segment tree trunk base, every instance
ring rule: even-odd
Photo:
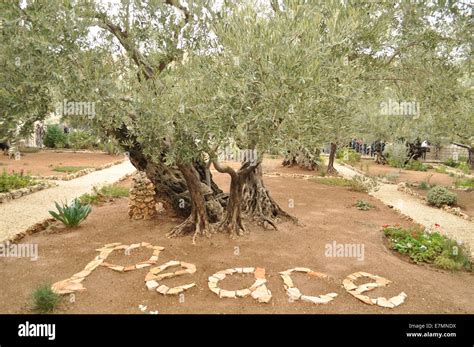
[[[247,177],[244,183],[243,189],[242,210],[243,214],[249,218],[257,222],[257,224],[267,229],[271,229],[278,230],[276,224],[283,219],[289,220],[298,225],[298,219],[284,211],[280,207],[270,195],[263,183],[261,166],[259,165],[255,170],[255,172]]]

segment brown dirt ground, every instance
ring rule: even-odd
[[[453,186],[455,179],[446,174],[438,173],[435,170],[431,169],[425,172],[408,170],[396,168],[386,165],[382,165],[376,164],[374,160],[367,159],[363,159],[360,163],[356,164],[355,167],[364,171],[369,175],[374,177],[379,176],[384,176],[388,174],[397,174],[401,175],[395,180],[396,183],[403,182],[415,183],[428,182],[433,185]]]
[[[252,232],[236,240],[229,239],[227,235],[215,234],[209,239],[200,237],[193,246],[190,237],[169,240],[164,234],[181,220],[166,212],[153,221],[129,221],[127,214],[127,199],[119,199],[94,209],[91,215],[77,230],[53,234],[42,232],[25,238],[22,243],[38,243],[40,258],[35,262],[22,258],[0,258],[0,313],[30,313],[29,298],[33,289],[42,283],[62,280],[83,269],[85,265],[97,255],[95,249],[107,243],[118,242],[129,244],[144,241],[165,247],[158,264],[174,259],[194,263],[198,267],[195,274],[164,280],[167,285],[183,284],[194,282],[198,285],[185,292],[184,303],[177,297],[167,297],[146,289],[144,282],[147,268],[121,274],[100,266],[84,282],[87,290],[76,295],[76,303],[70,303],[67,296],[62,301],[57,313],[141,313],[137,305],[146,305],[149,311],[157,310],[161,313],[474,313],[473,273],[463,272],[455,273],[409,263],[393,253],[384,246],[381,224],[413,225],[394,211],[368,195],[351,191],[342,187],[333,187],[299,179],[268,176],[265,180],[275,199],[305,225],[297,226],[288,222],[279,225],[279,231],[269,231],[247,223],[247,228]],[[269,304],[259,304],[251,298],[239,299],[220,299],[207,288],[207,277],[222,269],[242,266],[265,267],[268,287],[274,296]],[[368,295],[390,297],[404,291],[408,296],[406,302],[393,310],[365,304],[345,292],[341,285],[345,276],[358,271],[364,271],[385,277],[393,282],[388,288],[374,290]],[[278,272],[300,265],[330,275],[329,281],[309,279],[303,275],[294,275],[294,281],[305,294],[312,295],[335,292],[340,295],[328,305],[315,305],[299,301],[290,303],[286,296]],[[352,258],[333,258],[325,256],[325,245],[334,242],[341,243],[359,243],[365,246],[365,258],[362,262]],[[122,265],[148,259],[150,251],[139,250],[128,255],[114,254],[108,259]],[[252,282],[252,277],[239,280],[230,276],[221,282],[221,287],[229,289],[244,288]],[[353,205],[357,199],[364,199],[377,207],[374,211],[359,211]],[[223,188],[229,177],[215,174],[216,180]],[[288,208],[288,199],[294,199],[295,208]]]
[[[51,175],[64,176],[68,174],[53,171],[53,167],[59,166],[99,167],[103,165],[121,160],[123,156],[110,155],[106,153],[99,152],[95,153],[51,152],[53,151],[41,151],[36,153],[26,153],[22,154],[22,158],[18,161],[10,159],[6,156],[0,154],[0,171],[5,170],[10,173],[14,171],[18,173],[22,171],[26,174],[37,176],[46,176]]]

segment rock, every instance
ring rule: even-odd
[[[346,290],[349,291],[353,290],[358,288],[352,281],[346,278],[346,279],[343,280],[343,285]]]
[[[287,295],[288,295],[290,299],[294,300],[298,300],[300,299],[302,295],[299,289],[297,288],[291,287],[293,288],[288,288],[286,289]]]
[[[323,273],[319,272],[311,271],[307,274],[312,277],[323,278],[327,278],[327,275]]]
[[[352,295],[361,301],[369,305],[373,305],[374,303],[368,296],[355,293],[351,293]]]
[[[184,289],[180,287],[173,287],[175,288],[171,288],[167,291],[166,295],[175,295],[180,293],[184,291]]]
[[[294,271],[298,272],[302,272],[307,273],[311,272],[311,269],[302,267],[297,267],[293,269],[295,270]]]
[[[222,274],[217,273],[211,276],[214,277],[218,279],[219,280],[223,280],[226,276],[227,275],[220,273]]]
[[[249,289],[241,289],[243,290],[239,290],[235,291],[237,297],[245,297],[251,294],[253,292]]]
[[[308,296],[302,295],[301,298],[302,301],[309,302],[316,304],[325,304],[331,301],[333,299],[331,298],[324,298],[317,296]]]
[[[208,277],[208,281],[211,282],[215,282],[215,283],[219,282],[219,279],[213,276],[209,276],[211,277]]]
[[[265,269],[263,268],[258,267],[256,268],[255,269],[254,274],[255,278],[260,279],[264,279],[265,277]]]
[[[286,288],[290,288],[294,287],[293,281],[292,280],[289,275],[281,275],[281,277],[283,280],[285,287]]]
[[[388,301],[394,305],[394,307],[401,305],[404,302],[405,298],[404,296],[400,295],[393,297],[388,300]]]
[[[250,287],[250,291],[251,289],[252,291],[256,290],[264,285],[267,281],[266,279],[256,279],[255,283]]]
[[[234,291],[230,291],[222,289],[221,288],[219,295],[220,298],[236,298],[236,292]]]
[[[170,288],[165,285],[160,285],[156,290],[157,292],[161,294],[166,295]]]
[[[242,271],[244,273],[253,273],[255,269],[252,267],[245,267],[247,268],[243,268]]]
[[[147,285],[148,290],[152,290],[156,289],[159,285],[155,280],[151,280],[146,282],[146,287]]]
[[[393,308],[396,306],[393,303],[389,302],[386,298],[380,297],[378,298],[377,299],[376,304],[379,306],[389,308]]]

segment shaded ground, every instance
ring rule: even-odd
[[[225,235],[214,235],[211,239],[199,238],[196,246],[192,246],[191,237],[167,240],[165,233],[178,223],[179,219],[167,213],[152,221],[130,221],[127,216],[127,199],[121,199],[94,209],[88,220],[76,231],[53,234],[41,233],[27,237],[23,243],[38,243],[40,259],[35,262],[22,258],[0,258],[0,313],[29,313],[28,298],[34,288],[45,281],[53,282],[64,279],[79,271],[98,254],[95,249],[107,243],[118,242],[129,244],[144,241],[167,248],[160,255],[159,264],[172,260],[180,260],[196,264],[198,270],[195,274],[162,281],[168,285],[181,284],[194,282],[198,285],[185,293],[184,302],[180,302],[178,297],[168,297],[147,290],[143,281],[148,269],[137,270],[122,274],[100,267],[83,282],[87,290],[76,295],[76,302],[71,304],[65,296],[58,313],[139,313],[138,304],[147,305],[149,311],[157,310],[161,313],[474,313],[473,274],[464,272],[455,273],[409,263],[385,248],[380,225],[397,223],[407,226],[411,224],[373,197],[340,187],[332,187],[304,180],[280,177],[266,177],[265,181],[275,199],[288,211],[298,217],[305,226],[299,227],[290,223],[280,224],[280,231],[267,231],[248,224],[251,234],[232,241]],[[219,270],[241,266],[257,266],[266,268],[268,287],[274,296],[269,304],[259,304],[251,298],[239,299],[220,299],[207,288],[207,277]],[[374,290],[368,295],[390,297],[403,291],[409,296],[404,304],[392,310],[364,304],[344,291],[340,284],[346,276],[357,271],[364,271],[385,277],[394,282],[387,288]],[[328,274],[331,278],[327,283],[295,274],[294,281],[305,294],[312,295],[333,292],[340,294],[332,303],[318,306],[300,301],[292,303],[288,301],[278,273],[296,266],[305,266]],[[339,243],[362,244],[365,248],[364,259],[325,257],[325,246],[335,241]],[[123,265],[147,259],[149,254],[132,252],[130,256],[115,254],[111,260]],[[221,288],[228,289],[244,288],[252,282],[243,277],[241,283],[229,276],[221,284]],[[364,199],[377,207],[374,211],[359,211],[352,205],[359,199]],[[228,181],[228,177],[214,174],[216,180],[220,185]],[[293,199],[295,208],[288,208],[289,199]]]
[[[50,175],[65,176],[68,174],[64,173],[53,171],[54,167],[61,166],[88,167],[99,167],[106,164],[118,161],[123,159],[123,156],[110,155],[102,152],[92,153],[55,152],[51,151],[41,151],[36,153],[26,153],[22,154],[21,160],[15,161],[17,160],[8,159],[8,156],[0,155],[0,170],[5,170],[10,173],[14,171],[18,173],[23,171],[26,174],[37,176],[46,176]]]

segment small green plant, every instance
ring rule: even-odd
[[[400,177],[400,174],[397,172],[389,172],[383,176],[386,180],[393,183],[397,181]]]
[[[57,166],[53,168],[53,171],[57,172],[66,173],[75,173],[82,170],[89,168],[91,167],[77,166]]]
[[[25,175],[16,173],[9,174],[4,170],[0,176],[0,193],[8,192],[12,190],[23,188],[33,185],[37,183],[34,179],[29,176]]]
[[[68,141],[67,134],[64,133],[63,129],[61,129],[59,125],[49,125],[47,128],[45,136],[43,142],[46,147],[51,148],[64,148],[68,146]]]
[[[101,188],[93,187],[93,194],[83,194],[79,199],[82,204],[88,204],[97,205],[111,198],[128,197],[129,193],[129,189],[128,188],[115,185],[106,185]]]
[[[408,255],[414,262],[419,263],[423,262],[433,264],[438,267],[451,270],[458,270],[462,269],[471,270],[472,266],[464,248],[458,245],[457,242],[442,235],[438,232],[426,233],[422,228],[414,228],[406,229],[400,226],[384,226],[383,231],[389,242],[389,247],[402,254]]]
[[[441,186],[435,186],[428,191],[427,198],[428,204],[433,206],[440,207],[444,205],[454,205],[457,201],[457,196],[455,193],[451,192],[446,188]]]
[[[375,207],[366,201],[364,200],[357,200],[356,204],[354,205],[360,210],[367,211]]]
[[[83,205],[79,199],[75,199],[70,206],[67,202],[60,205],[56,202],[55,203],[58,212],[50,211],[49,212],[55,219],[60,221],[69,228],[73,228],[78,226],[83,220],[85,220],[90,213],[92,209],[89,204]]]
[[[424,181],[420,183],[418,187],[420,188],[418,189],[426,190],[430,189],[430,185],[426,182]]]
[[[54,292],[51,288],[51,284],[42,284],[32,292],[33,309],[41,313],[47,313],[52,311],[56,308],[59,303],[60,299],[60,295]]]
[[[97,146],[97,139],[90,132],[82,130],[75,130],[68,135],[68,142],[71,148],[76,149],[92,149]]]
[[[474,178],[457,178],[454,183],[455,187],[457,188],[461,188],[474,189]]]
[[[361,154],[352,149],[347,148],[343,148],[339,153],[336,153],[336,157],[342,161],[342,162],[347,163],[351,165],[355,165],[356,163],[360,162],[361,158]]]
[[[403,168],[408,158],[408,153],[406,145],[402,142],[398,142],[390,145],[387,145],[385,149],[387,159],[390,166],[398,168]]]
[[[363,192],[367,193],[378,190],[379,187],[377,181],[372,178],[359,175],[356,175],[349,181],[351,190],[359,192]]]
[[[437,173],[446,174],[448,173],[447,168],[444,166],[437,166],[435,170]]]
[[[470,172],[470,167],[468,163],[466,162],[460,162],[458,166],[458,169],[462,171],[465,174],[469,174]]]
[[[415,160],[411,160],[405,165],[405,169],[415,171],[421,171],[426,172],[428,169],[428,167],[424,164],[419,161]]]

